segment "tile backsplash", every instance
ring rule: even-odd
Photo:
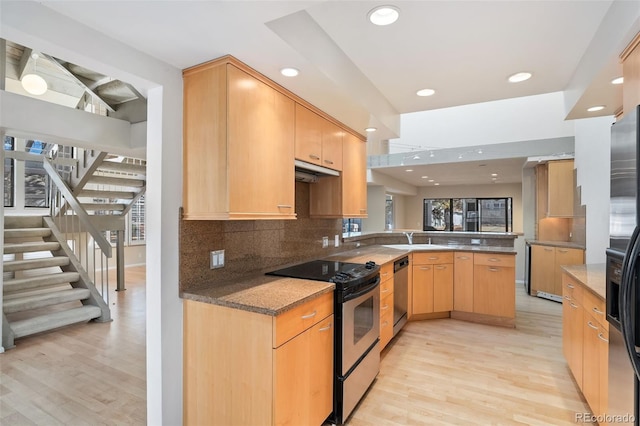
[[[328,256],[356,246],[354,242],[342,246],[342,219],[313,219],[309,217],[309,183],[296,182],[296,220],[253,220],[231,221],[196,221],[180,219],[180,291],[196,287],[241,279],[249,275],[264,272],[286,264],[302,262]],[[211,270],[209,266],[209,251],[225,249],[225,264],[223,268]],[[329,248],[322,248],[322,239],[325,236],[329,238]],[[334,235],[340,235],[340,247],[334,248]]]

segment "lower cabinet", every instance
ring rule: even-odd
[[[453,310],[453,283],[454,279],[453,266],[453,252],[431,252],[427,253],[413,253],[412,281],[412,315],[416,315],[440,312],[447,312]]]
[[[380,291],[380,350],[382,351],[393,337],[394,315],[394,293],[393,262],[388,262],[390,263],[382,264],[380,272],[381,282],[379,287]]]
[[[454,305],[453,310],[461,312],[473,312],[474,294],[474,253],[470,252],[456,252],[454,256]]]
[[[332,411],[333,381],[333,293],[327,293],[277,316],[273,316],[189,300],[184,300],[184,384],[184,409],[183,424],[188,425],[276,425],[321,425]]]
[[[604,316],[605,309],[604,302],[579,282],[568,275],[563,273],[563,352],[571,371],[591,410],[595,416],[603,416],[607,413],[608,403],[608,324]]]
[[[474,253],[474,260],[473,285],[473,312],[481,314],[512,319],[515,318],[515,256],[511,255],[492,254],[482,253]]]
[[[580,249],[548,246],[533,244],[531,247],[531,294],[536,295],[538,291],[558,296],[562,295],[562,274],[561,265],[567,265],[580,264],[584,263],[584,251]]]

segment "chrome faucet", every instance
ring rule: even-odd
[[[413,240],[412,242],[413,236],[413,232],[403,232],[403,236],[404,235],[406,236],[408,240],[408,244],[413,244]]]

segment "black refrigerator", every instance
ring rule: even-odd
[[[640,291],[639,287],[640,251],[640,198],[637,193],[640,183],[638,171],[640,151],[640,105],[612,125],[611,145],[610,246],[607,250],[606,289],[606,315],[609,323],[608,390],[608,402],[607,419],[610,423],[639,425],[639,400],[638,381],[640,377],[640,357],[637,349],[640,344]]]

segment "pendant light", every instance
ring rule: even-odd
[[[47,82],[40,76],[36,74],[36,68],[37,64],[38,54],[32,53],[31,57],[34,59],[34,68],[33,73],[27,74],[22,78],[21,83],[25,91],[33,95],[42,95],[47,91],[48,87]]]

